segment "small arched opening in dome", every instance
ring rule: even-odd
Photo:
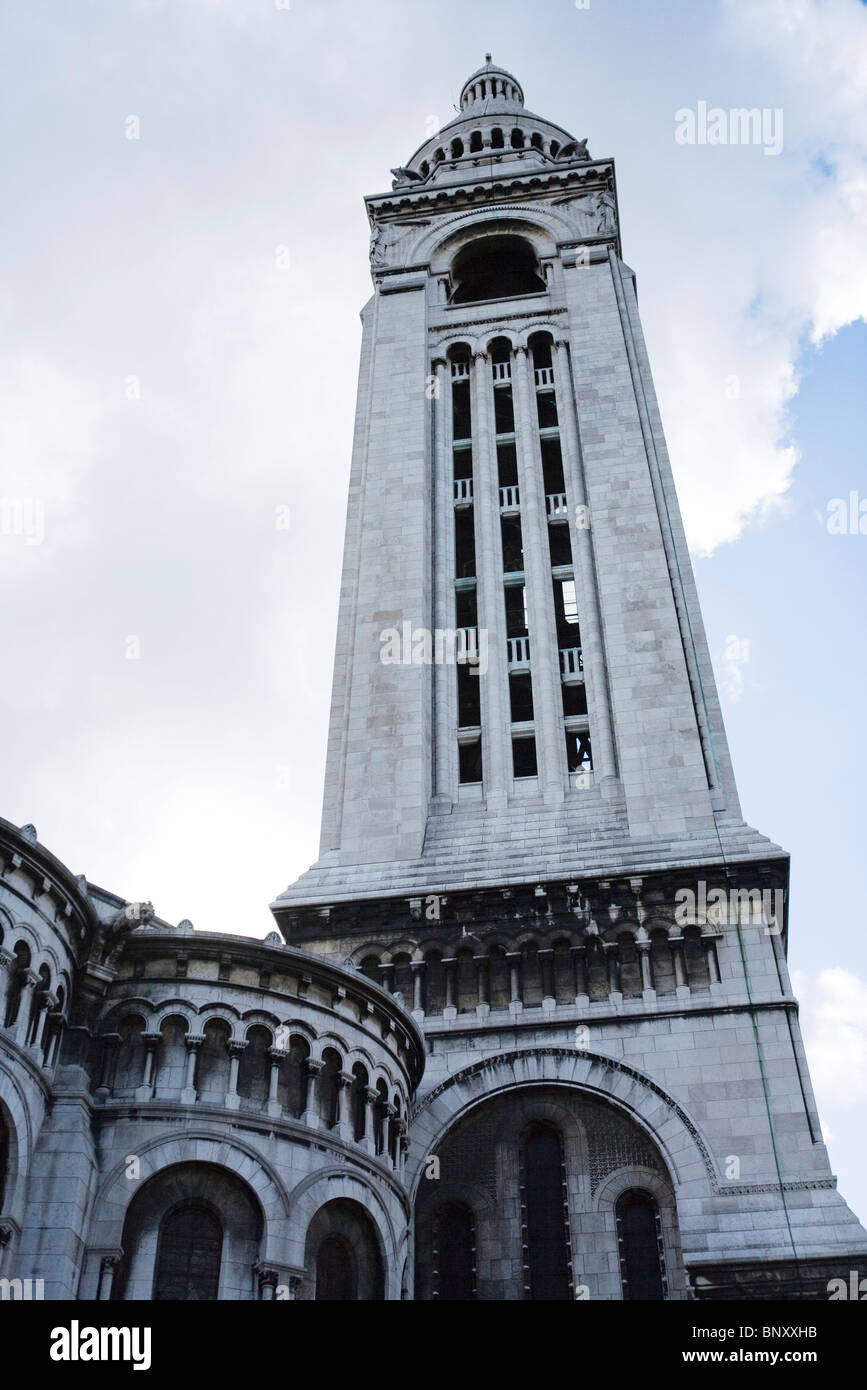
[[[541,150],[543,147],[543,142],[541,133],[537,132],[532,133],[530,143],[533,148]]]
[[[513,235],[495,235],[481,238],[471,243],[458,253],[452,265],[453,304],[513,297],[528,294],[545,292],[546,287],[533,247],[523,238]]]
[[[495,149],[502,149],[504,146],[504,137],[502,129],[498,128],[493,128],[491,132],[491,147]]]
[[[511,133],[511,145],[513,149],[523,149],[525,146],[525,139],[523,131],[517,128],[514,128]]]
[[[464,152],[464,148],[463,141],[459,138],[455,138],[451,144],[451,157],[454,159],[460,158]]]
[[[477,130],[471,133],[470,140],[470,153],[480,152],[483,148],[482,133]]]
[[[445,157],[445,151],[441,148],[437,148],[434,153],[433,158],[435,164],[444,161]]]
[[[550,143],[550,154],[552,158],[556,158],[560,148],[560,145],[558,141],[555,140]]]
[[[576,144],[573,142],[563,147],[560,153],[560,157],[563,158],[570,157],[574,155],[576,151]]]
[[[420,172],[423,178],[427,178],[429,174],[430,170],[430,166],[428,161],[423,161],[420,166]]]

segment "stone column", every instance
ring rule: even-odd
[[[15,1027],[15,1040],[22,1048],[26,1046],[27,1036],[29,1029],[35,988],[40,982],[39,975],[31,969],[26,968],[20,972],[22,984]]]
[[[517,348],[514,356],[512,377],[515,396],[516,434],[521,517],[530,637],[530,649],[539,786],[545,801],[550,803],[563,802],[567,773],[559,656],[553,594],[542,461],[535,403],[535,381],[530,354],[526,348]]]
[[[477,975],[477,988],[478,992],[477,1013],[488,1013],[490,1008],[490,960],[488,955],[484,954],[474,957]]]
[[[354,1079],[352,1075],[341,1071],[336,1075],[336,1082],[338,1090],[337,1121],[336,1129],[340,1138],[347,1142],[354,1138],[354,1128],[351,1110],[351,1088]]]
[[[451,388],[448,364],[443,357],[434,360],[433,437],[434,534],[433,538],[434,602],[434,627],[443,631],[455,628],[454,490],[453,481]],[[457,781],[452,714],[456,699],[454,666],[441,662],[434,667],[434,809],[440,813],[450,810]]]
[[[521,952],[508,952],[506,957],[509,969],[510,989],[510,1008],[514,1009],[515,1005],[522,1009],[521,978]]]
[[[586,1003],[589,998],[586,952],[586,947],[571,947],[571,952],[573,964],[576,1003]]]
[[[258,1283],[259,1299],[263,1301],[274,1301],[277,1286],[280,1282],[279,1274],[277,1270],[263,1263],[258,1263],[255,1267]]]
[[[720,975],[716,941],[722,939],[722,933],[702,931],[701,936],[701,944],[704,950],[708,973],[710,987],[720,984]]]
[[[39,1001],[35,1033],[33,1041],[30,1045],[32,1051],[38,1055],[42,1049],[44,1034],[50,1011],[57,1007],[59,1001],[58,996],[48,990],[42,990],[37,997]]]
[[[379,964],[378,969],[380,976],[380,985],[388,993],[393,993],[394,975],[394,967],[392,963]]]
[[[100,1081],[95,1091],[95,1095],[104,1099],[112,1093],[118,1053],[121,1042],[121,1037],[119,1033],[110,1033],[101,1035],[102,1051]]]
[[[181,1093],[181,1102],[185,1104],[195,1104],[198,1098],[195,1082],[196,1076],[197,1052],[203,1044],[205,1038],[201,1035],[187,1035],[185,1040],[187,1052],[185,1085]]]
[[[577,426],[577,415],[568,349],[564,341],[556,342],[555,392],[562,450],[577,592],[579,596],[579,620],[587,694],[594,773],[600,779],[616,775],[611,709],[601,631],[601,622],[592,534],[592,519],[586,511],[579,514],[579,507],[587,508],[587,499]]]
[[[622,992],[620,962],[620,953],[619,942],[602,942],[606,958],[608,975],[609,997],[615,995],[620,996]]]
[[[391,1166],[393,1166],[392,1155],[392,1122],[396,1113],[395,1108],[388,1102],[383,1108],[383,1139],[380,1157]]]
[[[503,565],[499,515],[499,490],[493,416],[493,389],[490,358],[483,352],[476,352],[474,359],[471,386],[473,429],[474,514],[479,627],[488,633],[488,671],[481,679],[483,774],[485,801],[489,809],[506,807],[511,780],[508,694],[503,583]]]
[[[444,1016],[452,1017],[456,1016],[456,979],[457,959],[452,957],[442,959],[445,983],[445,993]]]
[[[276,1047],[272,1047],[266,1050],[270,1061],[269,1082],[269,1090],[267,1108],[268,1116],[277,1117],[282,1116],[282,1107],[278,1098],[279,1084],[279,1071],[281,1063],[287,1055],[283,1049]]]
[[[230,1072],[227,1092],[225,1099],[225,1106],[229,1109],[240,1109],[240,1098],[238,1090],[240,1063],[241,1056],[247,1046],[246,1041],[230,1039],[226,1045],[230,1060]]]
[[[411,961],[411,969],[413,980],[413,1013],[423,1015],[425,1006],[425,983],[426,961]]]
[[[4,1027],[7,998],[11,981],[11,967],[15,960],[14,954],[0,948],[0,1028]]]
[[[636,935],[636,946],[638,953],[643,995],[655,994],[653,979],[651,956],[651,942],[643,926]]]
[[[378,1093],[370,1087],[366,1087],[364,1093],[364,1131],[361,1142],[363,1146],[369,1154],[375,1154],[375,1106],[378,1099]]]
[[[316,1095],[318,1078],[324,1064],[319,1060],[308,1058],[307,1063],[307,1092],[305,1109],[301,1118],[303,1124],[312,1129],[321,1128]]]
[[[110,1301],[112,1295],[115,1276],[122,1259],[122,1253],[118,1251],[105,1255],[101,1258],[97,1293],[97,1301]]]
[[[543,948],[538,950],[538,957],[540,965],[542,988],[543,1004],[546,1000],[552,1003],[556,1002],[554,975],[554,953],[552,948]]]
[[[141,1086],[136,1089],[135,1098],[140,1101],[151,1099],[154,1094],[157,1070],[156,1059],[156,1052],[162,1040],[160,1032],[154,1033],[146,1032],[142,1034],[141,1040],[145,1050],[145,1062],[143,1079]]]
[[[684,939],[682,934],[679,930],[675,929],[669,932],[668,937],[674,968],[676,984],[676,993],[680,994],[682,990],[689,994],[684,956]]]

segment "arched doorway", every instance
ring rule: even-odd
[[[314,1214],[309,1226],[305,1246],[305,1275],[301,1291],[301,1299],[321,1301],[377,1301],[385,1298],[384,1266],[379,1235],[369,1214],[361,1204],[349,1199],[339,1198],[326,1203]]]
[[[675,1298],[685,1290],[673,1188],[664,1159],[645,1129],[619,1107],[570,1083],[543,1082],[509,1088],[469,1108],[455,1121],[432,1150],[440,1163],[420,1175],[415,1202],[415,1300],[552,1301],[671,1297],[671,1275],[675,1272]],[[643,1196],[620,1200],[623,1193],[640,1188]],[[660,1271],[667,1269],[660,1292]]]
[[[252,1190],[231,1171],[214,1163],[188,1162],[170,1166],[145,1182],[132,1200],[126,1214],[121,1243],[125,1255],[112,1291],[112,1299],[165,1301],[252,1300],[258,1296],[252,1271],[259,1256],[263,1225],[262,1211]]]

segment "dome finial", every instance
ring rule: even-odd
[[[492,56],[490,52],[485,53],[485,59],[486,63],[491,63],[492,59]]]

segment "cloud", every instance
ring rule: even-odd
[[[849,1109],[863,1105],[867,1097],[867,984],[854,973],[839,966],[821,971],[816,978],[801,972],[793,972],[793,985],[800,1002],[800,1016],[811,1073],[820,1107],[827,1105]]]
[[[677,147],[665,169],[675,188],[661,227],[659,252],[672,267],[651,291],[648,318],[654,329],[651,349],[688,537],[694,552],[705,556],[781,508],[799,457],[796,440],[790,439],[790,406],[798,386],[798,366],[806,343],[817,345],[867,313],[867,9],[856,0],[725,0],[723,42],[732,50],[723,69],[706,79],[713,91],[682,92],[685,108],[702,98],[724,107],[753,106],[784,109],[784,150],[778,158],[765,158],[760,148]],[[688,209],[688,226],[674,226]]]

